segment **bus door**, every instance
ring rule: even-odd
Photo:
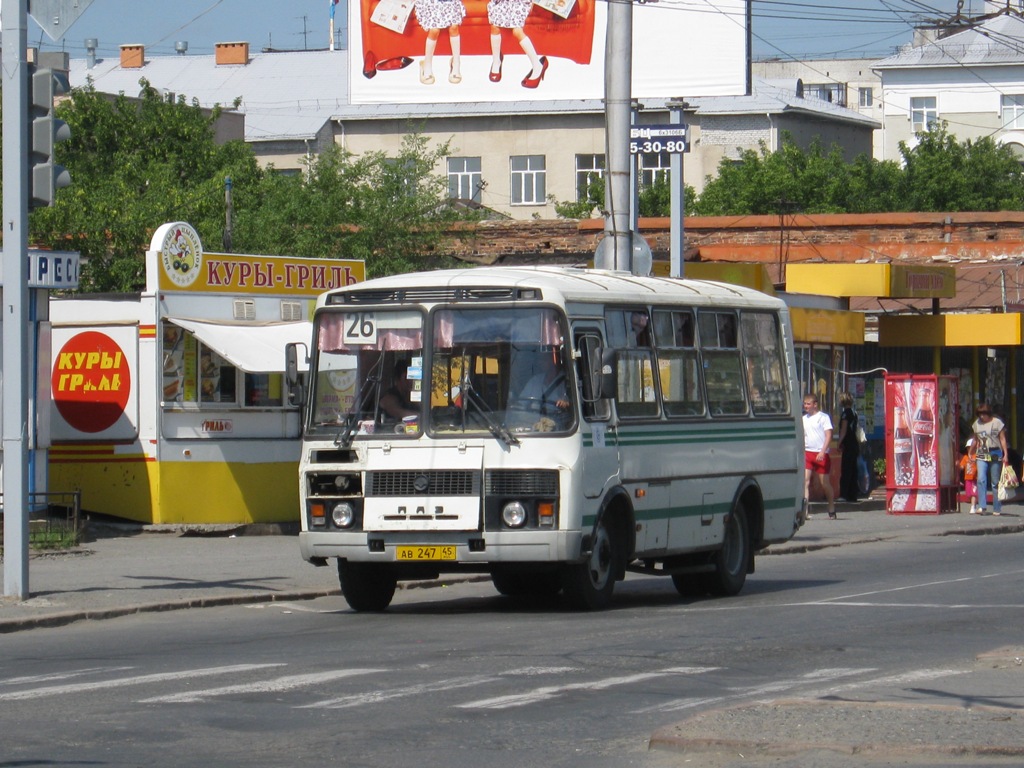
[[[604,363],[602,359],[603,345],[600,330],[595,327],[578,327],[574,328],[574,347],[577,352],[577,379],[581,384],[582,418],[580,429],[582,444],[582,491],[586,498],[599,498],[618,481],[620,463],[617,433],[611,418],[611,410],[608,398],[602,396],[601,387]]]

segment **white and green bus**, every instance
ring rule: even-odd
[[[571,607],[597,610],[608,605],[616,582],[629,572],[669,576],[681,594],[736,595],[754,569],[756,551],[793,536],[803,513],[803,441],[791,328],[783,301],[734,285],[573,268],[484,267],[391,276],[329,292],[318,298],[306,388],[297,385],[297,348],[288,349],[290,380],[306,405],[300,469],[301,553],[316,566],[336,558],[343,595],[354,610],[381,611],[391,603],[398,580],[437,579],[442,573],[485,572],[505,595],[562,594]]]

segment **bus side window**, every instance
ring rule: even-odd
[[[713,416],[730,416],[746,414],[748,410],[746,396],[745,377],[738,344],[736,316],[733,311],[700,311],[697,317],[708,409]]]
[[[748,386],[752,408],[755,415],[785,414],[789,412],[788,387],[784,361],[784,352],[777,315],[767,312],[744,311],[741,320],[743,350]]]
[[[653,314],[654,335],[657,343],[658,371],[665,412],[668,417],[704,416],[706,410],[700,375],[699,357],[695,347],[694,316],[691,310],[655,310]]]
[[[631,308],[607,309],[605,314],[610,346],[616,350],[615,362],[616,388],[616,409],[619,416],[625,418],[656,418],[660,412],[655,383],[656,376],[651,339],[650,318],[646,309]]]
[[[589,421],[598,421],[607,420],[610,416],[609,399],[602,397],[601,386],[604,375],[602,356],[602,343],[599,331],[595,329],[576,329],[575,334],[575,346],[579,353],[577,360],[577,378],[582,388],[582,405],[584,418]]]

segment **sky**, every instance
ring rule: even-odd
[[[33,23],[29,22],[29,45],[46,50],[67,50],[74,59],[85,56],[84,39],[97,38],[99,57],[118,56],[119,45],[142,43],[150,55],[173,55],[176,41],[188,41],[190,54],[210,54],[216,42],[247,41],[256,51],[268,47],[282,49],[327,48],[329,41],[329,0],[78,0],[90,3],[60,41],[54,42]],[[753,0],[753,57],[791,59],[841,57],[885,57],[910,40],[913,26],[923,20],[948,17],[956,11],[959,0],[835,0],[828,2],[805,0]],[[715,0],[647,0],[681,7],[714,6]],[[983,0],[962,0],[963,13],[982,13]],[[342,27],[344,0],[337,10],[337,28]],[[344,45],[338,31],[337,47]]]

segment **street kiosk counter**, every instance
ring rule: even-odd
[[[49,457],[50,488],[82,491],[82,509],[151,524],[230,524],[295,521],[301,427],[298,409],[287,404],[283,384],[286,343],[310,344],[312,307],[317,294],[364,280],[364,263],[357,261],[204,253],[197,232],[185,222],[165,224],[155,232],[146,260],[146,290],[142,294],[54,299],[49,309],[52,326],[52,444]]]

